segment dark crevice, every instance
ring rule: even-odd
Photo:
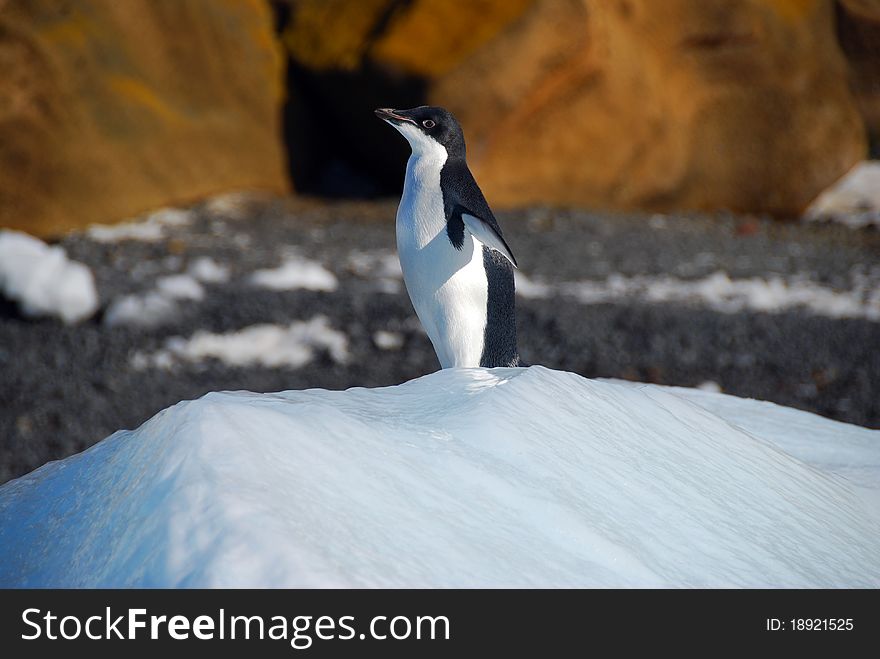
[[[354,72],[334,71],[318,73],[305,69],[292,60],[288,62],[287,79],[289,97],[284,109],[283,124],[290,173],[295,189],[301,193],[335,197],[376,197],[399,193],[402,185],[405,163],[409,153],[409,146],[401,136],[374,115],[373,110],[378,107],[411,107],[424,103],[426,85],[422,79],[406,76],[394,76],[369,64]]]
[[[880,21],[874,21],[851,13],[838,1],[834,6],[835,12],[835,25],[838,42],[846,58],[850,74],[850,86],[859,105],[869,104],[880,95],[880,72],[876,64],[880,59]],[[868,157],[872,159],[880,158],[880,131],[875,127],[868,126],[869,150]]]
[[[352,71],[333,70],[319,71],[310,70],[288,56],[286,76],[287,99],[283,108],[283,135],[291,180],[297,193],[339,198],[374,198],[400,194],[409,146],[395,131],[375,117],[373,110],[378,107],[408,108],[426,103],[427,83],[424,78],[399,73],[380,66],[365,58],[360,67]],[[367,37],[367,44],[372,43],[384,33],[396,14],[410,4],[411,0],[402,0],[391,5],[379,18]],[[290,4],[275,2],[276,29],[281,33],[291,18]]]

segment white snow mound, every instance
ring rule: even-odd
[[[166,409],[134,431],[121,431],[83,453],[46,466],[0,488],[0,586],[176,586],[431,587],[534,586],[693,586],[880,587],[880,519],[876,508],[879,482],[858,485],[799,450],[821,440],[877,466],[880,433],[767,404],[698,391],[693,402],[664,387],[622,385],[534,367],[526,369],[466,369],[441,371],[403,385],[377,389],[290,391],[276,394],[216,393]],[[750,419],[748,432],[729,420]]]
[[[99,300],[92,273],[88,266],[68,258],[64,249],[58,246],[50,246],[38,239],[25,233],[9,230],[0,230],[0,292],[18,303],[23,313],[29,316],[57,316],[67,323],[79,322],[92,316],[98,308]]]

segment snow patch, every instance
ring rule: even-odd
[[[171,227],[183,226],[191,222],[194,216],[192,211],[172,208],[164,208],[141,218],[112,225],[93,225],[87,229],[87,235],[95,241],[105,243],[113,243],[125,240],[133,240],[147,242],[157,242],[166,237],[167,229]]]
[[[880,587],[880,519],[869,492],[843,477],[835,465],[876,464],[880,433],[769,404],[691,390],[591,381],[572,374],[534,367],[527,369],[447,369],[399,386],[371,389],[215,393],[165,409],[135,431],[121,431],[83,453],[45,467],[0,487],[0,587]]]
[[[188,273],[193,277],[201,282],[213,284],[226,283],[230,277],[230,271],[228,266],[219,264],[213,259],[209,257],[199,257],[192,262],[188,268]]]
[[[245,217],[249,203],[254,196],[246,192],[233,192],[215,196],[207,200],[204,205],[204,210],[208,213],[212,215],[220,216],[235,220],[242,219]]]
[[[23,232],[0,229],[0,290],[6,297],[17,302],[25,316],[57,316],[66,323],[75,323],[91,317],[99,307],[99,300],[92,272],[86,265],[69,259],[64,249],[58,246],[50,246],[38,239]]]
[[[858,229],[871,225],[880,228],[880,161],[865,161],[854,166],[847,174],[817,197],[804,213],[804,218],[809,221],[833,221],[841,223],[851,228]]]
[[[397,294],[403,291],[403,275],[397,253],[386,250],[377,250],[375,251],[354,251],[349,254],[346,263],[348,270],[353,274],[361,278],[374,280],[377,291],[388,294]]]
[[[787,280],[781,277],[732,279],[725,272],[717,272],[700,279],[688,280],[672,277],[610,275],[606,280],[571,282],[552,284],[517,274],[517,293],[524,298],[547,298],[560,295],[573,297],[585,304],[616,302],[626,299],[638,299],[650,302],[673,302],[705,305],[723,313],[734,313],[746,310],[773,313],[801,307],[817,314],[835,318],[862,318],[873,321],[880,321],[880,288],[877,284],[877,272],[867,274],[854,271],[852,275],[852,290],[842,291],[827,287],[802,277]]]
[[[171,299],[178,300],[201,300],[204,296],[204,290],[200,283],[193,277],[187,274],[180,274],[162,277],[157,280],[157,291],[161,294]]]
[[[118,297],[110,304],[104,317],[104,322],[107,326],[112,327],[123,325],[132,325],[148,328],[155,327],[170,321],[178,314],[179,310],[175,301],[153,291],[140,295],[126,295]]]
[[[553,285],[536,279],[532,279],[518,269],[514,271],[515,283],[515,291],[517,295],[526,299],[543,299],[553,297],[556,293]]]
[[[288,290],[301,289],[330,292],[337,290],[338,286],[338,281],[335,275],[319,263],[299,256],[288,255],[279,267],[271,269],[265,269],[254,272],[249,278],[252,284],[275,290]]]
[[[155,327],[173,321],[181,312],[180,303],[184,301],[201,301],[204,297],[204,288],[195,278],[187,274],[164,276],[157,280],[155,289],[141,294],[131,294],[118,297],[110,304],[104,317],[104,323],[109,326],[132,325],[148,328]]]
[[[377,277],[397,279],[402,279],[403,275],[398,256],[395,252],[384,250],[377,250],[368,252],[356,251],[349,254],[347,260],[348,267],[353,274],[362,277]]]
[[[380,330],[373,333],[373,342],[380,350],[399,350],[404,344],[404,337],[401,333]]]
[[[308,321],[296,321],[286,326],[270,324],[254,325],[235,332],[220,334],[199,330],[189,338],[173,337],[166,340],[164,348],[152,354],[136,353],[132,359],[133,367],[140,370],[148,367],[169,368],[182,362],[198,363],[208,359],[217,359],[229,365],[238,367],[253,366],[299,368],[312,361],[318,351],[325,349],[336,363],[346,363],[349,357],[347,336],[331,327],[328,319],[324,316],[317,316]]]

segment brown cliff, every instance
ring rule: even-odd
[[[111,222],[163,205],[183,203],[211,194],[238,188],[288,189],[277,113],[282,100],[283,58],[273,32],[270,9],[262,0],[76,0],[0,0],[0,119],[0,226],[19,228],[45,236],[93,222]]]

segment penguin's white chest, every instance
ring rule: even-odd
[[[483,258],[482,244],[465,231],[462,250],[455,249],[448,237],[439,175],[447,155],[444,149],[437,153],[414,154],[408,161],[404,190],[396,220],[397,246],[405,284],[414,308],[436,351],[442,368],[479,366],[483,350],[485,328],[487,320],[488,284]]]

